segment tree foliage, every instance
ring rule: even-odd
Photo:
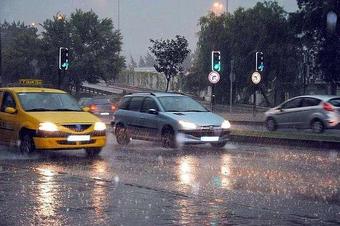
[[[198,54],[190,74],[187,78],[187,87],[196,87],[201,90],[209,85],[207,76],[211,69],[211,50],[220,50],[222,67],[221,73],[221,80],[216,86],[217,101],[222,102],[229,100],[229,93],[230,79],[229,81],[231,59],[234,61],[234,70],[236,77],[234,84],[234,95],[246,101],[253,92],[253,86],[250,80],[250,76],[255,70],[255,55],[256,51],[263,51],[265,58],[265,69],[262,74],[264,79],[262,85],[267,90],[275,90],[277,99],[276,102],[281,101],[284,97],[284,92],[294,88],[295,82],[297,78],[297,59],[300,57],[297,50],[298,46],[293,32],[290,26],[287,13],[275,2],[270,1],[262,3],[257,3],[253,8],[247,9],[239,8],[232,14],[224,14],[217,16],[212,13],[200,19],[200,28],[198,46]]]
[[[7,79],[16,82],[18,78],[35,76],[43,79],[53,84],[57,84],[58,72],[58,57],[59,47],[67,47],[69,51],[70,66],[63,81],[62,88],[69,88],[69,85],[79,88],[82,82],[86,81],[91,82],[96,82],[100,79],[107,80],[114,79],[116,74],[124,67],[125,61],[121,55],[122,37],[119,31],[115,30],[111,19],[107,18],[101,19],[92,11],[84,12],[81,10],[77,10],[69,16],[61,20],[55,16],[51,19],[45,20],[43,24],[39,24],[44,28],[40,37],[37,33],[37,28],[30,26],[26,26],[22,23],[2,24],[3,50],[4,57],[3,61],[6,66],[3,71]]]
[[[316,59],[315,69],[321,72],[326,82],[328,82],[331,86],[331,93],[336,94],[337,83],[340,82],[340,30],[339,20],[340,12],[340,2],[336,0],[317,1],[309,0],[297,0],[298,4],[299,10],[295,15],[296,19],[296,24],[298,25],[301,36],[301,40],[307,48],[309,53]],[[338,18],[337,24],[334,31],[333,31],[327,27],[327,14],[332,11],[337,14]]]
[[[181,65],[190,51],[188,48],[188,41],[182,36],[176,35],[175,39],[159,40],[155,40],[151,39],[152,46],[148,48],[155,56],[156,60],[156,64],[154,64],[155,69],[159,72],[164,74],[167,80],[167,84],[166,91],[168,91],[170,81],[172,77],[178,75],[183,69]]]
[[[21,22],[15,22],[11,23],[5,22],[1,25],[2,63],[2,67],[3,83],[8,83],[17,82],[19,78],[24,78],[22,77],[31,78],[37,76],[40,71],[38,64],[38,60],[40,57],[40,48],[41,42],[38,38],[37,29],[33,27],[30,27]]]

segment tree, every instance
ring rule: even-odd
[[[67,78],[72,85],[78,90],[82,82],[86,81],[94,83],[101,79],[105,80],[114,79],[116,74],[124,67],[125,59],[119,54],[121,53],[122,37],[119,31],[114,29],[112,20],[108,18],[101,19],[92,11],[84,12],[78,9],[69,17],[59,21],[56,16],[51,20],[46,20],[43,25],[45,30],[42,35],[43,47],[45,54],[45,71],[52,75],[57,74],[58,50],[60,46],[69,48],[70,57],[70,64]]]
[[[256,51],[262,51],[265,56],[265,69],[262,74],[264,78],[262,84],[264,90],[274,90],[275,102],[280,102],[284,97],[284,93],[290,90],[295,90],[297,78],[297,73],[296,69],[300,58],[297,51],[298,46],[293,31],[291,31],[287,13],[276,2],[270,1],[266,1],[263,3],[258,3],[252,8],[246,10],[242,8],[237,9],[233,14],[224,14],[217,16],[212,13],[204,17],[200,18],[200,26],[199,39],[197,49],[197,55],[194,61],[194,65],[189,76],[187,76],[186,87],[198,87],[198,89],[205,89],[209,84],[207,76],[211,69],[211,51],[216,50],[221,51],[221,80],[215,87],[216,100],[221,103],[229,102],[229,92],[225,91],[229,89],[230,83],[229,77],[230,71],[230,61],[234,60],[234,70],[236,77],[234,84],[234,96],[239,95],[243,102],[247,102],[254,91],[252,83],[250,81],[250,76],[255,70],[255,55]]]
[[[145,66],[148,67],[153,67],[156,62],[153,56],[148,52],[147,51],[147,55],[145,57]]]
[[[166,89],[166,93],[168,90],[170,81],[172,77],[176,75],[183,70],[181,65],[186,57],[190,51],[188,48],[188,41],[182,36],[176,35],[176,39],[159,40],[155,40],[151,39],[152,46],[148,49],[156,56],[156,63],[154,66],[157,71],[164,74],[166,78],[167,82]]]
[[[300,28],[301,40],[304,46],[306,46],[310,53],[316,60],[315,68],[321,72],[325,81],[330,84],[331,90],[331,94],[336,95],[337,84],[340,80],[339,76],[340,74],[340,44],[339,40],[340,28],[339,24],[340,8],[340,1],[338,0],[315,1],[311,0],[297,0],[299,10],[295,15],[300,19],[297,21],[304,21],[299,24]],[[327,14],[332,11],[337,13],[338,21],[334,31],[333,31],[327,27]]]
[[[5,21],[3,24],[0,24],[1,28],[2,43],[2,67],[3,65],[2,73],[3,77],[2,78],[4,84],[14,82],[18,82],[18,79],[23,78],[32,78],[37,77],[40,70],[40,62],[38,62],[40,53],[41,53],[40,47],[41,41],[38,39],[37,30],[35,27],[28,26],[21,22],[17,22],[9,23]]]
[[[132,56],[130,54],[130,59],[129,70],[134,70],[137,66],[137,64]]]

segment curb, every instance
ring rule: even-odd
[[[265,144],[276,145],[294,146],[311,147],[318,148],[331,149],[340,148],[340,142],[332,141],[315,140],[311,140],[301,139],[303,140],[284,138],[279,138],[260,136],[235,135],[231,134],[230,139],[231,141],[249,143]]]
[[[244,125],[259,125],[263,126],[264,124],[264,122],[262,121],[247,121],[233,120],[229,120],[229,122],[233,124]]]

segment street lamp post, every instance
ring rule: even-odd
[[[2,72],[2,34],[1,29],[2,31],[2,26],[0,23],[0,85],[2,86],[3,81]]]
[[[58,12],[56,16],[57,20],[61,22],[64,22],[65,16],[60,12]],[[61,70],[58,65],[58,86],[57,86],[59,90],[61,87]],[[65,69],[64,71],[64,78],[65,76]],[[62,46],[59,46],[58,49],[59,52],[59,48]]]

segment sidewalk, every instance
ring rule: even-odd
[[[265,120],[264,113],[262,112],[256,112],[256,114],[254,116],[253,113],[232,113],[225,111],[216,111],[214,112],[220,115],[224,118],[232,122],[236,122],[242,124],[247,124],[245,123],[254,124],[263,124]]]

